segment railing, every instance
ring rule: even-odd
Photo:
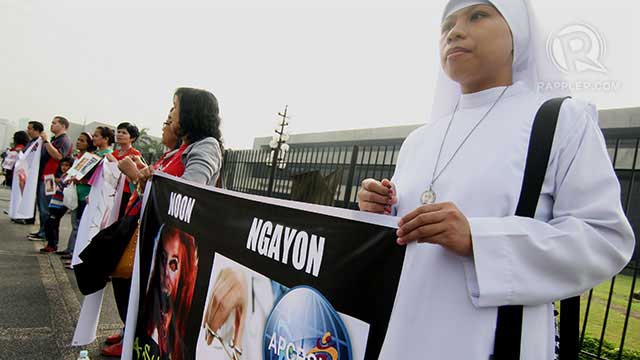
[[[381,178],[392,176],[400,147],[400,143],[388,145],[338,146],[304,147],[292,147],[288,153],[276,174],[272,196],[286,199],[290,197],[295,175],[315,171],[326,177],[336,172],[340,180],[333,196],[335,206],[346,208],[357,209],[356,195],[362,181],[368,177]],[[223,171],[223,176],[225,187],[232,190],[259,195],[267,195],[267,188],[269,179],[270,155],[270,150],[243,150],[239,151],[226,151],[225,156],[225,165]]]
[[[585,359],[623,359],[623,354],[629,350],[640,351],[640,303],[634,299],[639,268],[638,257],[638,241],[631,261],[623,271],[606,283],[602,284],[582,295],[581,308],[581,335],[580,342],[582,350],[582,354]],[[627,128],[623,129],[604,129],[604,133],[609,154],[621,185],[621,201],[626,214],[636,234],[639,234],[640,216],[640,178],[637,170],[639,159],[638,153],[640,142],[640,128]]]
[[[333,206],[357,209],[356,196],[363,179],[371,177],[376,179],[391,178],[396,164],[401,141],[391,141],[387,145],[330,145],[297,147],[293,145],[276,172],[274,190],[271,196],[286,199],[290,198],[296,175],[317,171],[321,177],[338,176],[338,183],[333,194]],[[640,352],[640,302],[633,300],[640,265],[636,251],[629,265],[609,282],[602,284],[581,296],[581,327],[580,332],[581,356],[585,359],[620,359],[631,350]],[[640,166],[638,153],[640,142],[640,128],[604,129],[607,148],[621,185],[622,204],[636,234],[640,232],[640,175],[637,170]],[[270,150],[252,150],[226,151],[223,173],[224,184],[229,189],[253,194],[266,195],[270,172]]]

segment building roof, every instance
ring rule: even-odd
[[[370,144],[383,142],[386,143],[401,142],[414,130],[424,124],[416,124],[412,125],[372,128],[297,134],[292,134],[287,143],[294,145],[321,145],[334,144],[338,145],[343,144]],[[615,128],[621,128],[640,127],[640,107],[628,108],[599,110],[599,121],[600,127],[604,129]],[[268,145],[272,136],[254,138],[253,148],[258,149]]]
[[[290,144],[323,144],[332,143],[339,144],[343,143],[356,144],[363,144],[375,142],[382,140],[386,142],[393,140],[401,141],[409,135],[414,130],[423,124],[416,124],[414,125],[409,125],[386,127],[359,129],[334,131],[300,134],[292,134],[287,142]],[[253,148],[256,149],[268,145],[272,138],[270,135],[269,137],[261,137],[255,138]]]

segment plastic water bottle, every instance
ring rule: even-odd
[[[88,355],[88,351],[86,350],[81,350],[77,359],[78,360],[90,360],[89,356]]]

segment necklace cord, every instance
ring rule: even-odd
[[[445,164],[438,173],[437,170],[444,144],[449,131],[456,113],[459,107],[460,100],[457,102],[450,120],[441,143],[434,168],[431,181],[429,186],[429,190],[432,190],[432,187],[435,182],[442,174],[465,143],[476,129],[485,119],[497,104],[506,92],[510,86],[507,86],[492,105],[466,136],[457,148],[449,160]]]

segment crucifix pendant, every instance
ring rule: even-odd
[[[424,191],[421,196],[421,203],[424,205],[431,204],[435,203],[436,199],[436,193],[433,191],[431,185],[428,190]]]

